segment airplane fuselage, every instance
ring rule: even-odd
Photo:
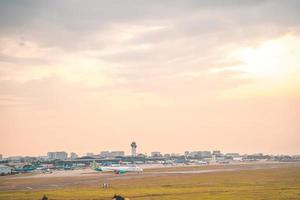
[[[92,168],[93,169],[97,171],[108,172],[113,172],[117,174],[120,174],[128,172],[142,172],[143,170],[143,169],[137,166],[100,166],[98,163],[94,162],[93,162],[91,166]]]
[[[104,171],[111,171],[123,173],[128,172],[141,172],[143,171],[142,168],[135,166],[125,166],[115,167],[111,166],[113,167],[101,167],[101,170]]]

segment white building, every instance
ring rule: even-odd
[[[94,155],[94,153],[87,153],[86,156],[91,157],[95,156]]]
[[[106,157],[104,158],[110,157],[110,152],[108,151],[101,151],[100,154],[101,157]]]
[[[62,160],[66,160],[68,158],[68,154],[65,152],[56,152],[56,159]]]
[[[21,162],[22,158],[21,156],[13,156],[9,157],[6,159],[12,162],[16,162],[14,163],[18,162]]]
[[[4,175],[9,174],[12,172],[12,168],[8,166],[2,165],[0,165],[0,175]]]
[[[151,157],[162,157],[162,154],[158,151],[153,151],[155,152],[151,152]]]
[[[45,161],[48,160],[48,156],[39,156],[38,155],[37,160],[41,161]]]
[[[121,157],[125,156],[125,152],[123,151],[112,151],[111,153],[111,157]]]
[[[48,151],[47,156],[49,160],[54,160],[56,156],[56,153],[54,152],[49,152]]]
[[[78,155],[76,153],[72,152],[71,151],[70,157],[72,160],[78,158]]]
[[[101,151],[100,153],[100,157],[109,158],[117,157],[121,157],[125,156],[125,152],[123,151],[110,151],[112,152],[108,151]]]
[[[49,160],[56,160],[54,159],[62,160],[66,160],[68,158],[68,154],[66,152],[60,151],[62,152],[48,152],[48,153],[47,155]]]
[[[194,152],[190,152],[189,155],[190,157],[197,158],[207,158],[212,156],[210,151],[192,151]]]

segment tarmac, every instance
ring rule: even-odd
[[[0,177],[0,191],[10,191],[52,189],[68,187],[75,187],[79,186],[88,187],[101,187],[101,183],[127,179],[137,179],[149,177],[176,176],[192,176],[198,174],[228,172],[233,173],[237,171],[248,170],[270,169],[273,168],[281,168],[293,166],[299,167],[300,163],[239,163],[237,164],[223,164],[196,166],[198,165],[183,165],[171,166],[155,165],[141,166],[144,168],[144,172],[140,173],[132,172],[134,173],[116,174],[109,172],[97,172],[89,168],[85,169],[67,170],[56,170],[52,173],[46,174],[39,172],[35,172],[24,174],[6,176]]]

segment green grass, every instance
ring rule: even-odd
[[[81,200],[108,200],[115,194],[121,194],[133,200],[204,200],[208,199],[213,200],[300,200],[300,167],[287,167],[289,168],[241,171],[231,172],[223,172],[203,174],[183,175],[155,177],[140,178],[128,180],[119,180],[111,183],[112,187],[108,189],[104,189],[95,187],[73,187],[54,190],[28,191],[6,191],[0,192],[0,200],[38,200],[45,194],[52,200],[56,199],[59,200],[76,199]]]

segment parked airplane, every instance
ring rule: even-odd
[[[99,165],[99,164],[94,161],[93,162],[91,165],[91,167],[93,170],[105,172],[113,172],[117,174],[121,174],[129,172],[143,172],[143,169],[137,166],[107,166],[103,167]]]
[[[32,165],[25,165],[22,167],[17,167],[16,166],[15,171],[20,172],[28,172],[32,171],[36,169],[36,167]]]
[[[208,163],[208,162],[200,160],[198,161],[196,161],[195,164],[200,165],[207,165]]]

